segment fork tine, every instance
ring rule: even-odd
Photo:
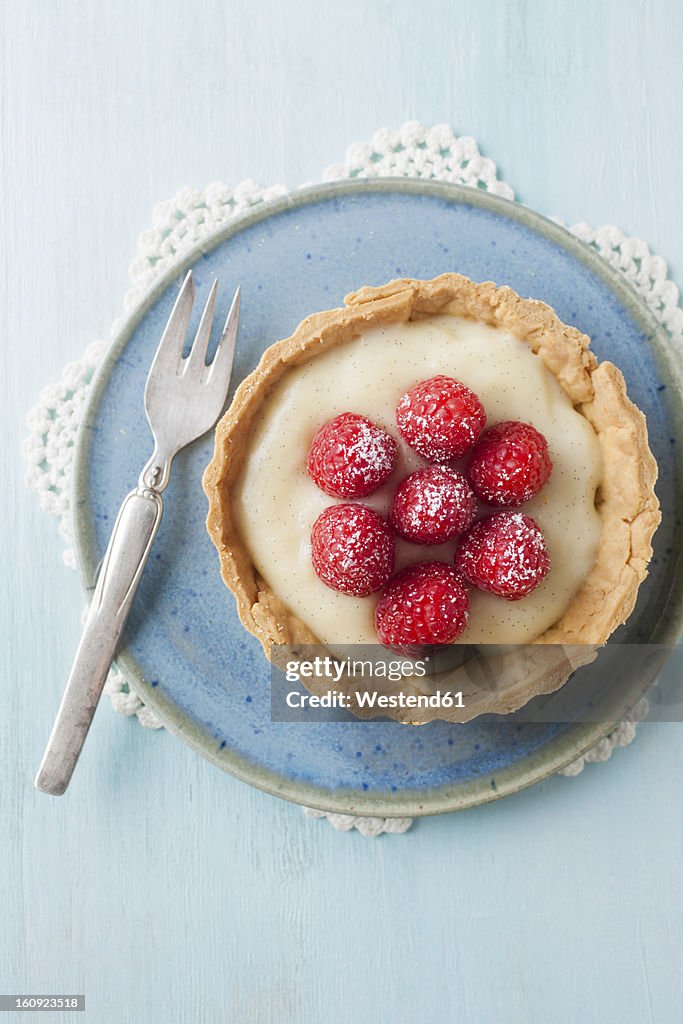
[[[167,370],[175,372],[182,354],[193,305],[195,292],[192,271],[188,270],[163,333],[149,375],[151,379],[154,370]]]
[[[240,308],[240,287],[238,286],[235,292],[225,323],[219,344],[205,379],[206,383],[211,383],[221,380],[225,382],[226,394],[230,378],[236,342]]]
[[[218,280],[214,279],[209,296],[204,307],[196,334],[189,354],[186,360],[186,370],[196,367],[203,368],[210,339],[214,316],[218,284]]]

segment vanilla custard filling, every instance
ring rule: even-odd
[[[317,516],[336,500],[321,492],[307,474],[307,454],[317,428],[343,411],[365,415],[393,435],[400,448],[396,468],[385,486],[361,501],[387,516],[395,487],[405,475],[426,463],[403,442],[396,427],[395,408],[402,394],[418,382],[440,373],[458,379],[477,393],[487,413],[487,427],[507,419],[529,422],[546,436],[554,468],[549,482],[539,495],[519,510],[535,519],[545,535],[551,562],[550,573],[531,595],[514,603],[471,588],[469,623],[459,643],[519,643],[532,641],[560,618],[594,563],[600,536],[600,521],[594,499],[602,471],[598,439],[588,421],[577,412],[553,375],[524,342],[508,332],[460,317],[440,316],[418,321],[375,328],[288,371],[267,398],[255,423],[250,450],[235,491],[235,521],[256,566],[272,590],[323,643],[377,643],[373,617],[377,595],[358,599],[333,591],[318,579],[311,564],[310,533]],[[396,570],[412,562],[441,559],[452,565],[455,541],[439,546],[419,546],[396,538]],[[496,510],[482,507],[484,515]]]

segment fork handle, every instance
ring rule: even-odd
[[[68,786],[92,720],[122,631],[161,519],[163,508],[161,495],[152,489],[138,488],[127,495],[122,504],[105,554],[82,635],[63,697],[35,782],[36,788],[52,795],[62,795]]]

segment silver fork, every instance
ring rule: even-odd
[[[105,554],[84,629],[58,713],[34,785],[41,791],[58,796],[66,792],[97,706],[110,665],[159,526],[163,509],[162,494],[169,482],[171,463],[178,451],[209,430],[223,410],[229,385],[239,316],[239,287],[235,293],[219,344],[210,366],[205,361],[213,322],[218,281],[214,281],[188,357],[182,355],[194,300],[193,272],[188,271],[164,331],[147,378],[144,398],[146,415],[154,438],[154,452],[139,476],[138,486],[124,498]]]

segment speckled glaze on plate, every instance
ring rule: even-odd
[[[597,357],[612,359],[625,373],[630,395],[648,417],[651,446],[660,467],[659,495],[664,519],[655,539],[655,557],[632,618],[616,635],[621,641],[674,643],[681,626],[680,524],[675,509],[681,506],[681,359],[637,295],[598,256],[560,227],[521,206],[474,189],[421,181],[379,179],[318,186],[261,206],[220,231],[176,267],[131,315],[110,350],[94,382],[77,449],[74,500],[77,551],[84,585],[91,590],[121,498],[133,486],[151,446],[142,404],[146,374],[184,271],[193,266],[200,309],[214,275],[220,279],[219,320],[237,283],[242,288],[242,311],[232,390],[254,368],[263,350],[275,340],[288,336],[306,314],[340,305],[346,292],[401,276],[430,278],[451,269],[478,281],[488,279],[549,303],[563,320],[590,334]],[[203,525],[207,507],[200,480],[213,448],[209,435],[180,454],[175,461],[160,532],[133,609],[117,661],[143,700],[157,711],[167,727],[224,770],[285,799],[343,813],[394,816],[431,814],[460,809],[513,793],[552,774],[606,734],[615,721],[606,714],[601,724],[523,724],[514,717],[481,719],[464,726],[437,722],[415,729],[392,722],[304,724],[270,722],[270,671],[259,644],[238,622],[233,599],[221,582],[216,554]]]

